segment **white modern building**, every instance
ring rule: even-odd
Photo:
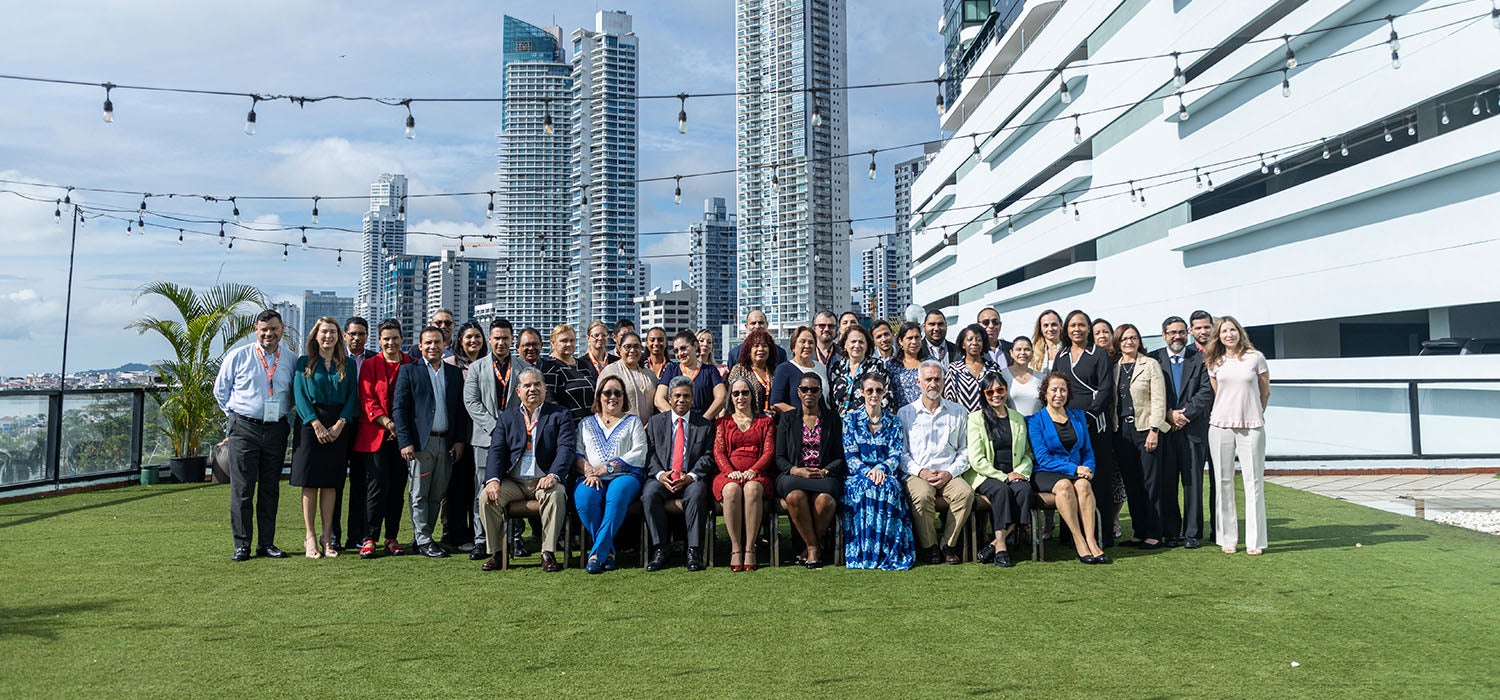
[[[698,295],[697,291],[682,280],[673,280],[669,288],[657,287],[651,289],[647,294],[633,299],[639,310],[639,324],[637,328],[643,333],[651,328],[660,327],[664,329],[669,339],[677,333],[684,330],[697,330],[696,325]]]
[[[491,300],[491,261],[483,259],[460,258],[456,250],[445,247],[435,259],[430,259],[426,267],[425,309],[427,318],[431,319],[437,310],[446,309],[453,313],[458,324],[477,316],[475,308]]]
[[[634,299],[646,289],[639,281],[637,231],[637,107],[638,45],[629,13],[614,11],[598,11],[593,30],[578,29],[573,32],[572,172],[573,182],[573,231],[566,299],[573,323],[582,329],[592,319],[616,319],[629,317],[635,310]]]
[[[699,329],[708,329],[714,337],[716,347],[723,345],[724,339],[719,335],[721,326],[735,323],[737,291],[736,281],[737,220],[734,214],[729,213],[725,198],[713,197],[704,200],[703,218],[688,227],[690,255],[689,283],[698,292],[697,313],[694,324]]]
[[[363,239],[361,262],[361,274],[354,304],[355,311],[373,324],[391,316],[391,305],[384,296],[384,277],[387,256],[405,254],[406,217],[402,212],[407,194],[407,179],[403,174],[382,174],[371,186],[370,208],[363,218]]]
[[[274,302],[273,307],[281,316],[284,328],[288,337],[295,335],[293,342],[300,354],[304,330],[302,320],[302,309],[296,302],[288,300]]]
[[[1278,2],[1075,0],[1025,3],[1007,29],[970,44],[966,78],[940,124],[950,139],[912,187],[912,274],[914,303],[944,311],[954,332],[986,306],[999,310],[1009,332],[1028,334],[1040,311],[1082,309],[1114,323],[1135,322],[1154,341],[1163,318],[1199,309],[1236,316],[1272,359],[1410,356],[1427,337],[1500,335],[1500,235],[1500,119],[1500,40],[1487,3],[1283,0]],[[1272,403],[1311,401],[1309,393],[1286,387]],[[1379,371],[1401,374],[1408,359]]]
[[[507,100],[502,104],[495,209],[498,255],[492,292],[496,312],[518,325],[547,328],[571,317],[565,310],[569,280],[568,260],[573,230],[569,222],[574,193],[570,166],[572,107],[572,66],[568,64],[560,27],[538,27],[507,15],[504,19],[501,94]]]
[[[847,119],[845,90],[830,89],[847,85],[845,0],[736,0],[736,111],[737,211],[739,228],[737,318],[756,307],[766,313],[772,333],[780,338],[793,328],[807,323],[818,309],[845,309],[849,302],[849,204]]]

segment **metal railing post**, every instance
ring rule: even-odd
[[[48,392],[48,413],[45,454],[44,481],[55,484],[61,477],[61,452],[62,408],[63,392]]]
[[[145,389],[136,389],[131,392],[131,402],[132,418],[131,425],[130,468],[134,471],[139,471],[142,467],[144,443],[144,431]]]
[[[1421,440],[1421,420],[1419,405],[1419,390],[1417,381],[1408,381],[1408,398],[1412,454],[1417,457],[1423,457],[1423,452]]]

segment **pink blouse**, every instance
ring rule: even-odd
[[[1249,429],[1264,427],[1264,407],[1260,401],[1259,375],[1268,373],[1267,362],[1261,352],[1247,351],[1237,358],[1226,355],[1218,365],[1209,369],[1209,373],[1217,382],[1217,390],[1209,419],[1210,426],[1230,429]]]

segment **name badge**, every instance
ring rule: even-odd
[[[262,420],[269,422],[277,422],[280,418],[280,400],[273,395],[265,401]]]

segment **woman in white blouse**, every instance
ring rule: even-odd
[[[1263,491],[1266,435],[1264,428],[1264,411],[1270,396],[1270,379],[1265,358],[1253,345],[1239,322],[1230,315],[1219,319],[1205,352],[1204,361],[1215,396],[1209,419],[1209,448],[1217,494],[1215,536],[1224,553],[1235,553],[1238,536],[1234,490],[1234,462],[1238,456],[1245,494],[1245,537],[1248,555],[1261,555],[1267,544],[1267,529]]]
[[[591,575],[615,569],[614,540],[630,504],[640,495],[644,476],[644,466],[648,451],[647,436],[642,421],[630,411],[632,398],[620,376],[605,376],[600,379],[594,405],[594,414],[579,422],[576,472],[581,475],[573,495],[580,521],[593,542],[585,568]]]
[[[1007,392],[1010,397],[1012,406],[1024,417],[1028,417],[1042,409],[1043,405],[1039,391],[1041,382],[1030,366],[1033,356],[1033,344],[1030,338],[1020,336],[1015,339],[1010,349],[1012,364],[1001,372],[1007,382]]]

